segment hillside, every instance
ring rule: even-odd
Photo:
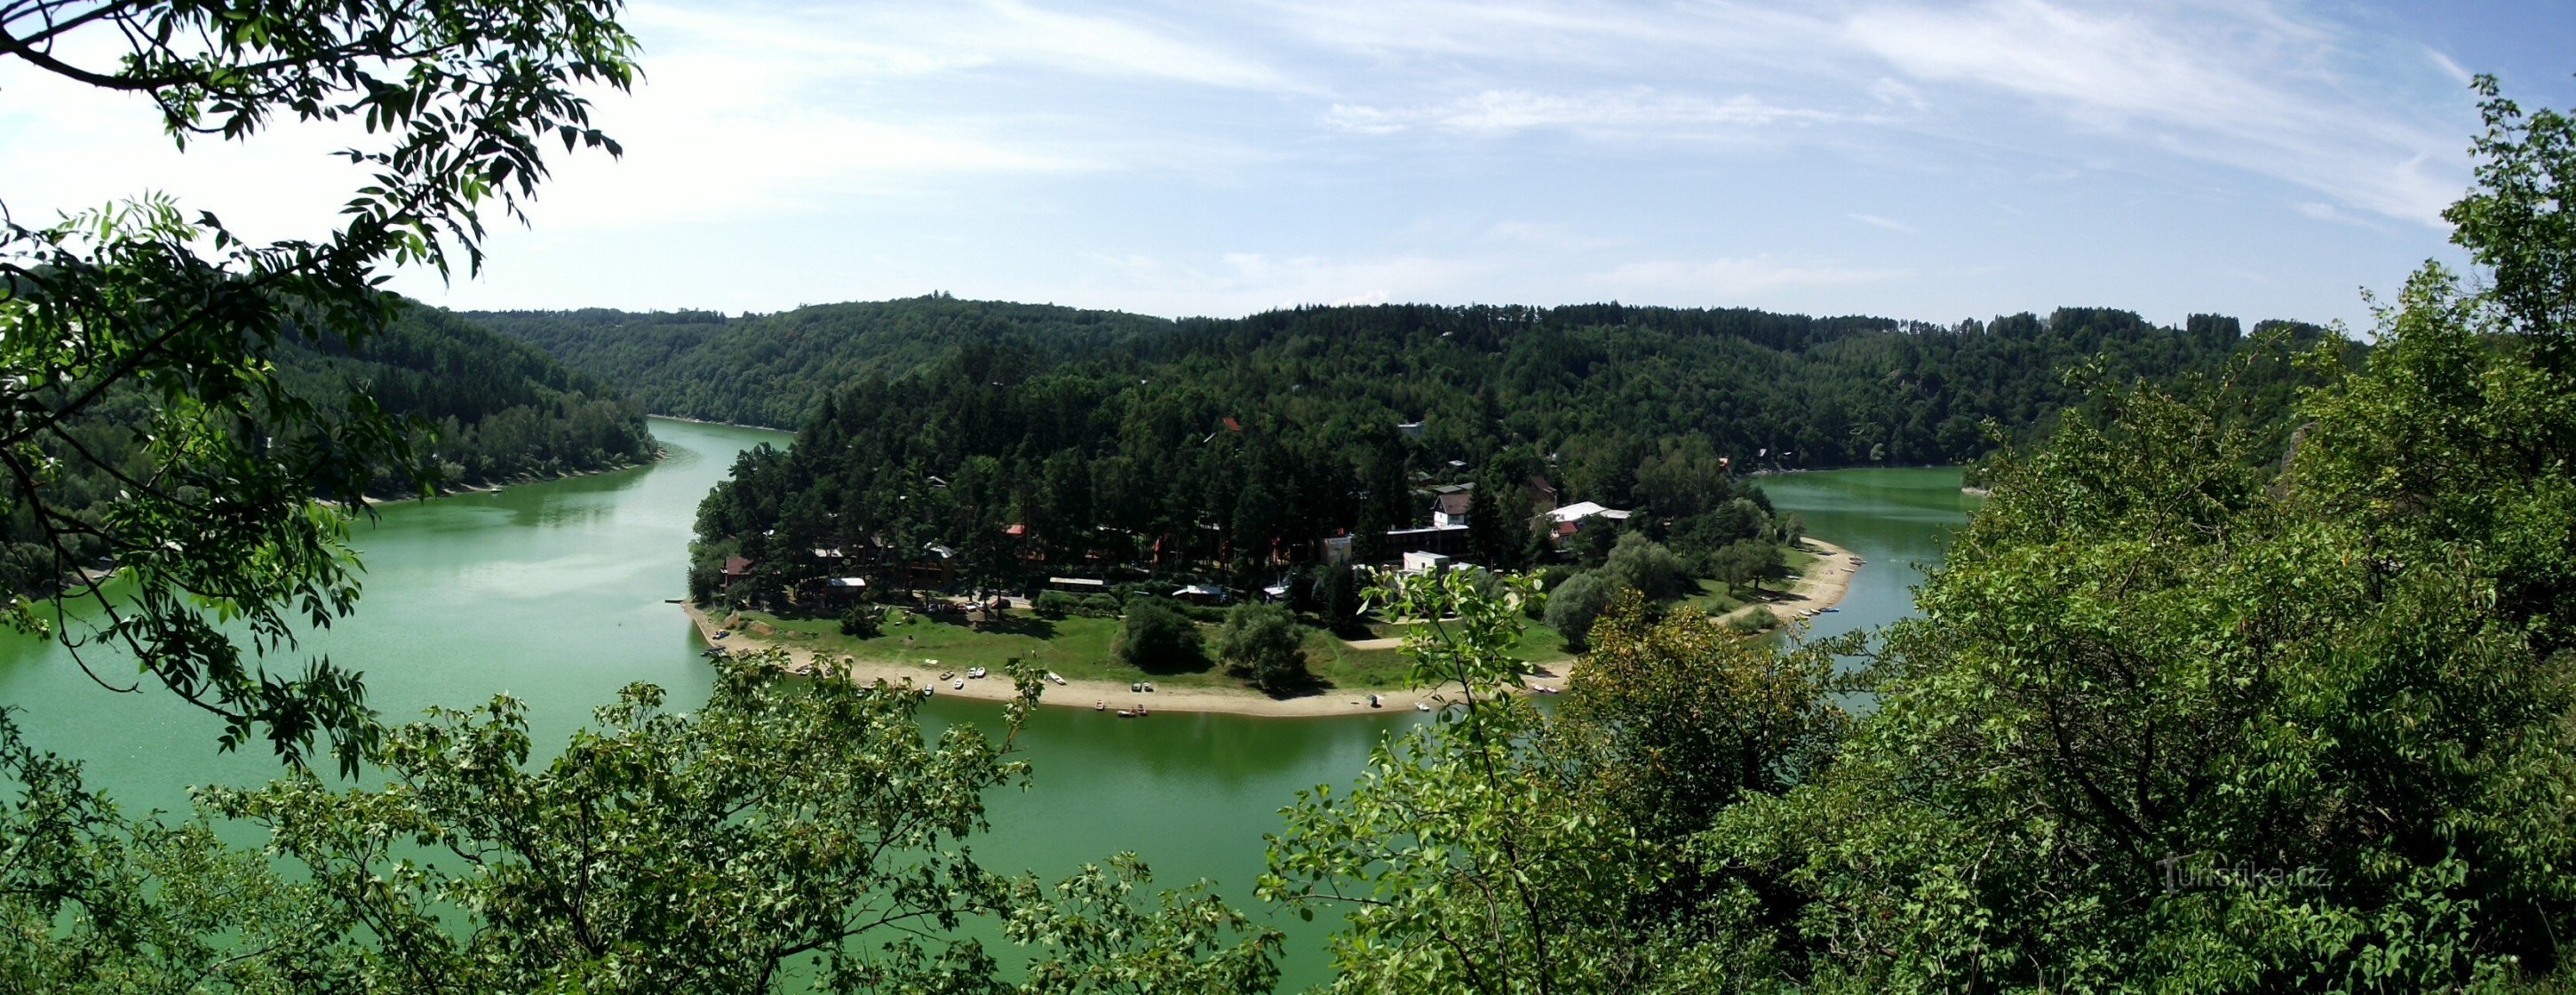
[[[340,403],[350,385],[362,385],[382,411],[421,420],[417,443],[436,456],[442,484],[469,486],[606,469],[650,461],[657,451],[639,404],[528,345],[501,337],[438,309],[413,305],[388,327],[354,349],[338,338],[284,338],[274,356],[280,379],[295,396],[324,407]],[[138,433],[148,424],[150,399],[135,391],[112,392],[49,447],[77,445],[83,459],[61,459],[62,477],[52,483],[51,504],[85,521],[98,522],[103,505],[116,499],[122,485],[97,464],[118,467],[131,479],[155,478]],[[0,538],[0,585],[14,591],[37,590],[55,580],[67,564],[88,564],[108,547],[102,536],[71,532],[57,537],[74,547],[59,559],[47,545],[47,533],[24,515],[10,517]],[[382,476],[369,492],[394,498],[411,493],[405,485]]]
[[[465,312],[463,317],[508,337],[536,345],[572,368],[625,388],[658,415],[790,429],[803,422],[822,393],[847,382],[912,373],[968,344],[1023,344],[1051,349],[1094,350],[1170,329],[1171,322],[1153,317],[1041,305],[967,301],[934,295],[903,300],[813,306],[776,314],[735,317],[699,311],[637,313],[612,310]]]

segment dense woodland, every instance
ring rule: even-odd
[[[325,408],[344,403],[353,384],[387,414],[412,421],[409,444],[426,459],[434,478],[416,482],[396,466],[383,467],[364,490],[376,499],[416,496],[420,486],[471,486],[597,470],[649,461],[657,452],[639,405],[528,345],[500,337],[438,309],[406,304],[397,319],[353,348],[339,336],[297,334],[283,339],[275,358],[278,380],[296,397]],[[47,484],[52,506],[95,524],[119,494],[157,478],[140,436],[156,402],[141,391],[119,389],[44,445],[57,459],[58,476]],[[104,536],[65,534],[72,555],[59,556],[23,508],[9,519],[6,552],[0,555],[0,584],[13,591],[39,590],[75,568],[91,566],[107,546]]]
[[[1532,515],[1582,500],[1633,512],[1627,526],[1674,549],[1697,575],[1715,576],[1730,545],[1794,540],[1795,524],[1775,521],[1749,474],[1799,467],[1963,462],[1988,451],[1987,425],[2028,435],[2096,384],[2194,376],[2220,381],[2251,423],[2276,427],[2298,376],[2285,357],[2324,339],[2314,327],[2283,324],[2246,337],[2234,319],[2198,316],[2181,329],[2157,328],[2124,311],[2073,310],[1944,328],[1888,321],[1607,305],[1550,309],[1405,306],[1298,309],[1230,321],[1191,319],[1101,345],[1047,342],[1043,327],[964,344],[912,372],[863,377],[821,396],[791,449],[748,452],[703,506],[693,589],[705,595],[724,556],[752,559],[763,592],[783,591],[850,564],[813,562],[811,549],[844,549],[878,577],[899,579],[935,543],[972,584],[1015,590],[1033,577],[1133,566],[1213,570],[1249,589],[1317,556],[1320,540],[1346,534],[1360,563],[1386,562],[1402,551],[1385,532],[1430,524],[1431,486],[1474,485],[1465,560],[1506,569],[1528,568],[1559,552]],[[1027,314],[1031,309],[930,299],[849,306],[832,314]],[[1596,528],[1580,557],[1597,564],[1608,551]]]

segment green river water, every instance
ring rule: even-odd
[[[668,456],[651,467],[382,508],[379,522],[359,529],[367,589],[358,613],[306,644],[366,674],[371,703],[390,719],[406,719],[427,705],[469,706],[504,691],[525,700],[537,744],[558,743],[622,686],[639,680],[665,686],[676,710],[703,702],[710,680],[696,633],[668,598],[683,593],[685,548],[697,503],[746,446],[789,441],[786,433],[654,420]],[[1023,736],[1035,784],[990,798],[995,832],[975,845],[986,865],[1056,877],[1122,849],[1142,853],[1166,887],[1211,877],[1238,906],[1268,915],[1249,894],[1280,809],[1299,789],[1351,779],[1381,735],[1417,721],[1414,713],[1295,720],[1165,713],[1143,722],[1116,722],[1085,709],[1041,709]],[[277,772],[265,753],[216,754],[216,722],[162,691],[112,694],[83,675],[59,646],[0,633],[0,702],[15,706],[32,745],[85,761],[89,779],[130,810],[184,811],[189,784],[262,782]],[[1802,515],[1812,534],[1847,547],[1868,561],[1839,611],[1819,617],[1818,634],[1881,626],[1909,612],[1917,564],[1937,561],[1941,536],[1971,508],[1952,469],[1809,472],[1764,481],[1776,507]],[[1325,979],[1323,923],[1269,917],[1290,936],[1285,991]],[[933,722],[998,721],[999,705],[939,697],[924,707]],[[110,680],[133,680],[131,663],[102,655],[91,661]]]

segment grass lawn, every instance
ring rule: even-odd
[[[999,625],[977,632],[956,616],[912,616],[902,621],[891,621],[877,638],[858,639],[841,635],[836,619],[784,619],[762,612],[743,612],[745,622],[769,624],[778,641],[832,656],[847,655],[866,660],[914,663],[937,659],[939,668],[960,671],[979,666],[999,671],[1006,659],[1017,656],[1068,678],[1127,683],[1144,680],[1175,687],[1244,688],[1244,682],[1226,675],[1211,661],[1202,669],[1173,673],[1147,672],[1116,660],[1109,651],[1119,629],[1119,620],[1079,617],[1050,620],[1015,610]],[[1336,689],[1401,689],[1411,664],[1400,650],[1355,650],[1326,631],[1310,630],[1305,644],[1312,672]],[[1513,656],[1536,663],[1567,660],[1561,635],[1533,621]],[[1400,638],[1406,626],[1372,627],[1387,638]],[[1204,624],[1198,626],[1212,647],[1217,626]]]
[[[1726,613],[1748,603],[1746,599],[1736,596],[1727,583],[1712,579],[1703,579],[1698,582],[1700,590],[1698,594],[1686,596],[1679,602],[1684,606],[1695,608],[1712,615]]]

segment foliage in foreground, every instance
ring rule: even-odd
[[[667,711],[658,687],[633,685],[553,760],[534,767],[522,706],[504,696],[474,711],[441,710],[386,737],[383,788],[333,791],[307,773],[258,789],[205,791],[205,812],[266,827],[269,853],[298,869],[281,877],[256,855],[225,850],[199,822],[177,829],[124,822],[59,761],[28,753],[0,726],[0,782],[19,789],[0,809],[30,857],[0,867],[0,958],[41,990],[248,990],[736,992],[775,990],[794,972],[834,992],[1236,992],[1268,989],[1278,940],[1197,887],[1144,899],[1145,864],[1125,854],[1050,886],[979,865],[970,844],[986,827],[983,794],[1025,780],[1010,744],[1041,686],[1026,672],[999,739],[962,723],[926,739],[912,690],[826,678],[790,685],[762,660],[728,662],[709,703],[693,714]],[[1032,954],[1008,981],[999,953],[967,934],[978,930]],[[238,944],[217,939],[240,924]]]

